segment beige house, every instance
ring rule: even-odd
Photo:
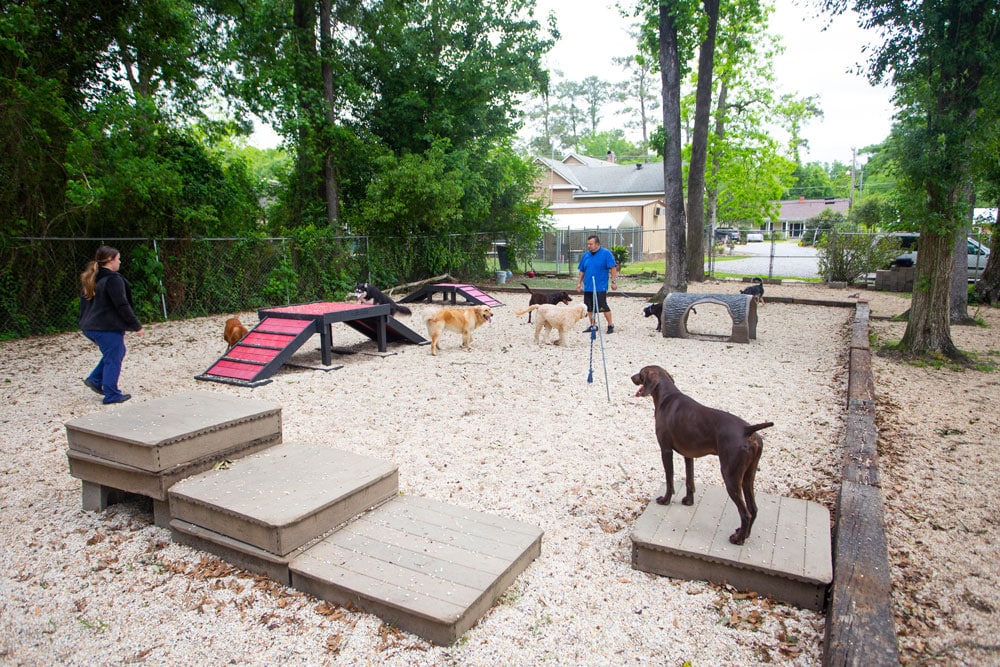
[[[662,163],[626,165],[616,164],[610,152],[607,161],[572,153],[561,161],[537,157],[535,162],[544,168],[542,174],[536,182],[536,194],[548,203],[553,214],[552,225],[557,229],[582,229],[631,228],[637,226],[644,231],[665,230],[663,175]],[[665,251],[665,234],[647,234],[642,234],[643,256],[662,256]]]
[[[817,216],[827,209],[842,213],[845,217],[849,214],[851,202],[848,198],[807,199],[801,196],[798,200],[784,200],[780,202],[780,210],[779,214],[780,230],[789,238],[800,238],[804,230],[806,221]]]

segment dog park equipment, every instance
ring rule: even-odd
[[[632,561],[634,569],[677,578],[706,580],[718,584],[727,583],[741,590],[753,591],[806,609],[823,610],[827,588],[833,580],[830,523],[829,511],[820,504],[793,498],[757,493],[758,512],[752,533],[742,545],[733,545],[728,538],[733,524],[741,520],[724,487],[716,485],[702,485],[691,507],[676,501],[664,506],[652,500],[632,528]]]
[[[353,605],[381,617],[385,622],[439,644],[453,643],[476,622],[540,553],[542,530],[528,524],[419,497],[399,497],[397,466],[377,459],[317,444],[281,442],[280,406],[201,391],[188,394],[124,406],[67,423],[71,474],[81,477],[74,468],[75,454],[115,456],[129,463],[105,464],[113,477],[123,466],[143,472],[138,465],[170,471],[172,475],[155,480],[167,500],[154,498],[154,517],[158,526],[169,526],[173,539],[334,603]],[[102,478],[95,482],[84,478],[84,509],[101,511],[113,500],[109,490],[118,489],[148,495],[146,488],[130,488],[130,479]],[[247,438],[257,447],[255,453],[237,458],[248,451]],[[105,487],[109,480],[124,485]]]
[[[447,302],[450,298],[450,305],[456,305],[456,298],[459,294],[465,298],[465,303],[460,305],[484,305],[492,307],[497,307],[505,305],[490,296],[474,285],[470,284],[446,283],[438,283],[424,286],[418,290],[400,299],[398,303],[410,303],[420,301],[431,303],[435,294],[442,293],[442,300]]]
[[[274,403],[240,398],[218,393],[190,392],[76,418],[66,423],[70,474],[82,480],[82,505],[85,510],[102,511],[122,491],[152,498],[154,523],[165,528],[169,522],[167,490],[178,480],[208,470],[220,460],[232,460],[281,443],[281,407]]]
[[[736,294],[669,293],[663,303],[661,326],[663,337],[692,338],[707,340],[718,340],[737,343],[748,343],[752,339],[756,339],[757,313],[757,302],[751,295]],[[730,337],[706,334],[691,334],[687,329],[687,320],[692,309],[699,304],[715,304],[725,307],[732,320],[732,331]]]
[[[263,308],[258,311],[259,323],[236,345],[225,353],[202,374],[194,379],[248,386],[258,386],[270,382],[269,378],[283,365],[288,362],[297,350],[318,332],[323,366],[332,366],[332,324],[342,322],[376,342],[380,353],[386,351],[387,342],[406,342],[422,345],[429,341],[390,315],[390,306],[386,304],[369,305],[341,302],[316,302],[283,307]]]

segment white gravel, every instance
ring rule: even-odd
[[[7,664],[373,664],[378,665],[683,664],[819,663],[825,616],[706,583],[654,576],[631,569],[631,524],[663,483],[649,400],[635,398],[629,375],[652,362],[668,368],[681,389],[707,404],[737,413],[751,422],[770,420],[756,490],[815,499],[829,497],[839,474],[845,381],[845,330],[853,309],[765,304],[759,311],[758,339],[747,345],[661,338],[641,313],[641,299],[612,300],[617,332],[591,350],[589,335],[577,334],[569,348],[533,345],[533,328],[512,311],[527,304],[527,295],[504,293],[493,323],[476,332],[471,354],[458,348],[459,337],[446,333],[442,355],[432,358],[427,347],[392,345],[386,357],[347,327],[334,327],[334,346],[352,346],[358,353],[336,359],[346,367],[332,372],[285,368],[267,386],[251,389],[192,380],[223,352],[223,316],[151,325],[142,340],[130,335],[121,386],[136,402],[196,389],[270,400],[283,405],[284,440],[316,442],[392,461],[399,466],[400,491],[532,523],[544,529],[541,555],[474,628],[452,647],[438,647],[384,625],[376,616],[340,608],[242,571],[201,552],[173,543],[139,503],[113,506],[103,514],[80,510],[80,482],[68,474],[64,423],[75,417],[106,409],[81,381],[99,355],[77,332],[0,343],[2,392],[0,456],[0,662]],[[729,327],[711,308],[700,309],[690,328],[716,332]],[[722,484],[716,458],[696,462],[699,484]],[[319,364],[314,338],[295,361]],[[424,333],[420,304],[409,324]],[[735,285],[714,285],[714,291],[736,292]]]

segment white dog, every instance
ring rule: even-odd
[[[541,330],[545,328],[545,342],[548,342],[550,332],[553,328],[559,332],[559,338],[555,341],[555,345],[565,345],[567,340],[565,334],[570,329],[580,320],[587,317],[588,313],[585,305],[564,306],[549,304],[537,304],[515,312],[518,317],[529,312],[536,312],[534,339],[536,343],[540,344],[539,337]]]

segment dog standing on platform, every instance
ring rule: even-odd
[[[686,478],[686,494],[682,500],[682,505],[692,505],[694,501],[694,482],[693,459],[715,453],[719,458],[722,475],[728,494],[736,506],[741,520],[740,527],[728,538],[731,543],[741,546],[749,536],[757,511],[753,486],[763,444],[757,431],[774,425],[772,421],[753,425],[730,413],[702,405],[679,390],[668,372],[659,366],[646,366],[630,378],[639,388],[635,395],[652,397],[654,405],[655,432],[661,451],[661,457],[666,479],[666,495],[655,498],[658,504],[667,505],[674,493],[673,470],[673,451],[677,452],[684,458]]]
[[[488,306],[482,305],[463,307],[443,308],[427,316],[426,322],[431,342],[431,355],[436,355],[439,348],[438,342],[445,329],[461,334],[463,341],[462,346],[467,350],[471,350],[472,334],[478,327],[492,320],[492,311]]]
[[[249,333],[248,328],[242,324],[238,317],[231,317],[225,321],[224,338],[227,344],[227,352],[231,350],[237,343]]]
[[[390,315],[395,316],[397,312],[406,315],[411,315],[412,311],[407,307],[398,304],[390,297],[382,292],[377,288],[369,283],[357,283],[355,289],[354,294],[356,303],[363,303],[386,304],[390,305]]]

